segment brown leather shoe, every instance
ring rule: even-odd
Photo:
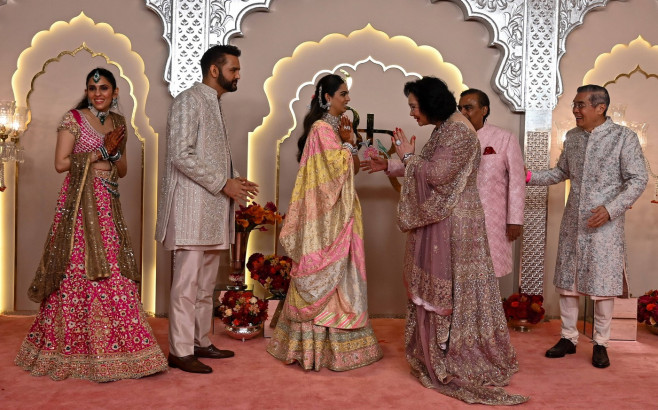
[[[235,352],[228,350],[221,350],[217,348],[212,344],[208,345],[210,346],[204,347],[194,346],[194,355],[197,357],[217,359],[233,357]]]
[[[192,355],[185,356],[179,357],[169,354],[168,357],[168,363],[170,367],[174,368],[178,368],[186,372],[195,373],[203,373],[207,374],[212,372],[212,368],[202,363],[198,360],[196,356]]]

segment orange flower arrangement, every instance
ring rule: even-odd
[[[249,206],[245,207],[241,205],[235,214],[236,228],[236,232],[251,232],[253,229],[258,228],[258,230],[264,231],[268,230],[262,225],[271,224],[278,224],[283,220],[283,216],[279,213],[275,204],[271,202],[267,202],[264,208],[253,201]]]
[[[539,295],[529,295],[525,293],[514,293],[509,298],[503,299],[503,309],[508,320],[527,320],[530,324],[535,324],[542,320],[544,316],[545,310],[542,306],[543,302],[543,296]]]

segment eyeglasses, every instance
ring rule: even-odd
[[[590,106],[594,107],[600,104],[594,104],[579,102],[572,102],[571,105],[572,108],[575,108],[582,109],[588,106]]]

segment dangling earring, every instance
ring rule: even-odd
[[[93,107],[92,102],[89,98],[87,100],[88,104],[88,108],[91,109]]]
[[[331,101],[328,101],[326,104],[326,109],[329,110],[331,106]]]
[[[118,101],[116,97],[112,99],[111,107],[112,109],[116,109],[118,106]]]

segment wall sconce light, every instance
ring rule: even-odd
[[[575,127],[573,120],[562,120],[554,123],[555,128],[557,132],[557,139],[556,143],[559,150],[562,151],[564,146],[564,142],[566,138],[566,133],[570,130]]]
[[[4,179],[4,171],[5,163],[10,162],[16,162],[20,163],[24,162],[24,151],[19,142],[20,135],[24,132],[26,124],[27,114],[27,107],[16,107],[15,101],[0,101],[0,192],[4,191],[6,187]]]

